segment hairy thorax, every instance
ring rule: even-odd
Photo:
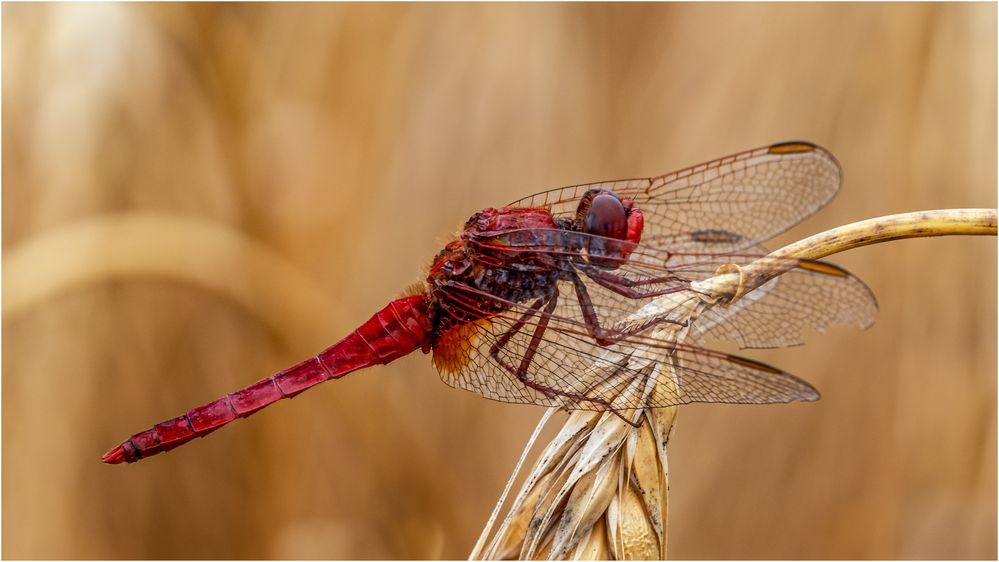
[[[530,303],[551,297],[559,279],[558,256],[549,252],[531,251],[550,246],[549,238],[556,235],[560,227],[546,209],[486,209],[473,215],[466,223],[456,240],[451,241],[435,258],[427,279],[434,316],[434,332],[438,334],[458,325],[472,322],[509,309],[518,303]]]

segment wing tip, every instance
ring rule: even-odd
[[[777,142],[767,147],[767,153],[775,155],[783,155],[804,154],[813,153],[829,161],[834,168],[838,183],[842,183],[842,167],[837,159],[830,151],[823,147],[810,141],[796,140]]]
[[[819,391],[814,387],[809,384],[807,392],[801,396],[800,400],[804,402],[815,402],[821,400],[821,395]]]

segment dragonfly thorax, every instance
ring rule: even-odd
[[[531,251],[531,247],[545,247],[548,243],[546,238],[559,231],[559,227],[546,209],[486,209],[470,217],[458,238],[449,243],[436,257],[427,279],[430,300],[435,310],[435,332],[443,331],[455,325],[475,321],[509,309],[517,304],[550,299],[555,292],[560,274],[559,263],[561,259],[555,254],[543,251]]]

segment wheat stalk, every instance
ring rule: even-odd
[[[720,269],[717,275],[698,284],[696,288],[709,294],[710,300],[730,304],[744,295],[785,272],[795,264],[794,259],[817,259],[867,245],[908,238],[956,235],[996,235],[996,221],[997,211],[993,209],[944,209],[940,210],[920,211],[884,216],[856,222],[831,229],[785,246],[743,267],[733,266]]]
[[[38,234],[4,252],[3,318],[7,320],[27,313],[54,296],[84,285],[118,277],[150,277],[171,279],[223,295],[238,303],[262,321],[306,349],[326,345],[325,334],[337,328],[317,329],[325,319],[321,311],[336,309],[338,303],[305,271],[284,257],[236,229],[219,222],[154,212],[128,211],[103,214],[73,222]],[[266,279],[266,286],[256,283],[256,279]]]
[[[495,534],[492,525],[523,462],[554,409],[549,410],[538,425],[490,519],[471,554],[469,559],[665,559],[667,542],[668,475],[667,446],[677,413],[676,406],[615,414],[611,412],[574,411],[534,465]],[[745,266],[725,265],[714,276],[694,284],[693,290],[657,298],[627,318],[625,322],[645,322],[656,317],[688,322],[686,329],[673,322],[654,329],[653,337],[682,342],[690,325],[704,310],[719,304],[730,304],[791,268],[795,259],[815,259],[865,245],[904,238],[949,235],[996,235],[996,209],[962,209],[915,212],[876,218],[838,227],[793,243]],[[649,376],[649,385],[670,385],[679,395],[670,357],[659,357],[662,367],[657,376]],[[649,388],[633,388],[633,392],[649,392]]]

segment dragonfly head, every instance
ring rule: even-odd
[[[588,191],[581,199],[577,211],[577,223],[581,232],[602,238],[590,238],[587,249],[590,263],[604,268],[615,269],[626,260],[640,241],[644,222],[642,212],[635,207],[632,200],[622,200],[615,192],[605,189],[596,188]]]

